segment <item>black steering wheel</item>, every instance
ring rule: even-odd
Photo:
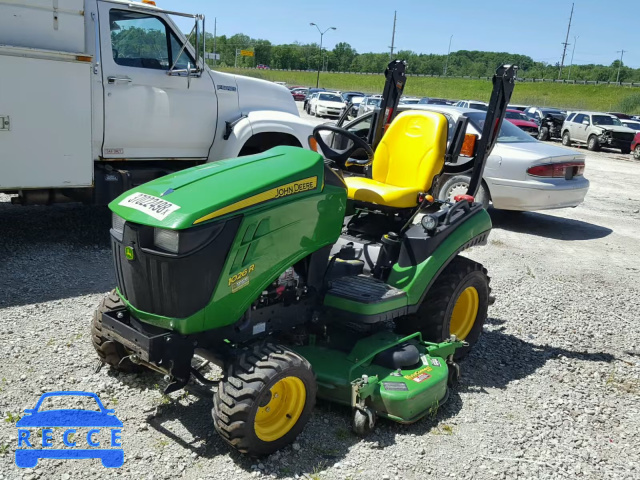
[[[374,153],[370,145],[354,133],[339,127],[332,125],[317,125],[313,131],[313,136],[325,157],[330,160],[336,163],[339,168],[343,169],[350,166],[356,166],[365,167],[373,163]],[[328,146],[320,134],[321,131],[326,131],[342,135],[353,142],[352,146],[344,150],[336,150]],[[351,158],[352,154],[361,149],[365,151],[367,158],[366,160],[360,160]]]

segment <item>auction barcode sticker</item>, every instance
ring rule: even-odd
[[[163,220],[170,214],[180,208],[180,206],[154,196],[142,193],[134,193],[120,202],[119,205],[129,207],[138,210],[151,216],[158,220]]]

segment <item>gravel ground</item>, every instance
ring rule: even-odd
[[[469,255],[488,266],[497,300],[478,345],[462,365],[461,385],[435,415],[408,427],[381,420],[373,435],[363,440],[351,434],[349,410],[320,401],[309,424],[294,445],[257,462],[230,451],[211,426],[211,397],[181,392],[162,396],[162,376],[152,373],[124,376],[105,368],[94,374],[97,360],[90,342],[89,319],[96,304],[114,284],[108,239],[109,215],[105,209],[68,205],[49,207],[19,207],[10,205],[8,196],[0,194],[0,415],[0,479],[11,478],[171,478],[215,478],[412,479],[438,477],[486,479],[505,478],[640,478],[640,450],[637,434],[640,429],[640,324],[635,316],[640,305],[640,240],[640,164],[628,156],[606,153],[588,154],[586,174],[593,184],[584,204],[577,208],[541,213],[491,212],[495,227],[488,246],[474,249]],[[98,460],[43,460],[33,470],[20,470],[13,463],[16,440],[15,419],[26,408],[32,408],[40,393],[52,390],[84,390],[97,392],[108,408],[114,408],[124,427],[125,466],[116,470],[105,470]]]

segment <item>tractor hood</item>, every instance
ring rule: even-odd
[[[324,159],[317,153],[297,147],[281,146],[260,154],[215,162],[195,167],[157,179],[126,192],[109,204],[109,209],[127,221],[150,226],[173,229],[183,229],[270,202],[287,201],[292,196],[304,197],[322,190],[324,182]]]

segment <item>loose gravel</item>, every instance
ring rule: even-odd
[[[228,478],[389,479],[459,478],[622,479],[640,478],[640,324],[636,316],[640,306],[640,164],[629,157],[605,152],[588,155],[586,176],[593,182],[585,203],[575,209],[533,213],[490,212],[495,225],[488,246],[473,249],[468,255],[488,266],[497,300],[477,347],[461,364],[462,382],[436,414],[408,427],[381,420],[372,435],[362,440],[350,432],[350,410],[320,401],[309,424],[293,445],[258,462],[232,452],[213,430],[210,414],[211,396],[181,391],[167,396],[160,393],[165,383],[159,374],[120,375],[105,368],[94,374],[97,360],[90,342],[89,321],[93,309],[114,284],[108,237],[110,217],[106,209],[71,205],[48,207],[19,207],[10,205],[8,196],[0,195],[0,430],[0,479],[75,478]],[[105,470],[98,460],[43,460],[33,469],[20,470],[13,464],[16,444],[15,421],[25,408],[32,408],[40,393],[53,390],[95,391],[123,422],[124,467]]]

